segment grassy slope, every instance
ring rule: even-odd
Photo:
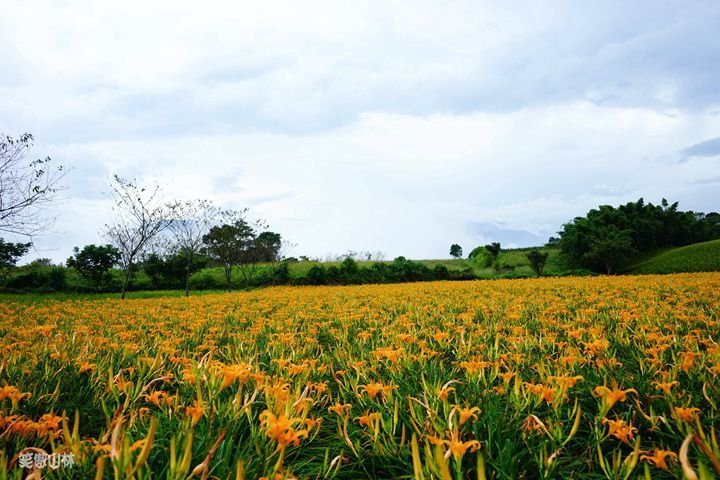
[[[624,273],[641,274],[660,274],[686,272],[720,271],[720,239],[676,248],[662,250],[643,257],[626,269]]]

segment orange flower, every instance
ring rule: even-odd
[[[552,403],[554,401],[555,393],[555,389],[550,387],[545,386],[542,384],[534,384],[525,382],[525,385],[530,393],[537,395],[539,399],[544,400],[548,403]]]
[[[447,446],[444,456],[447,459],[452,455],[458,463],[467,451],[474,452],[478,450],[481,446],[480,442],[476,440],[471,440],[463,442],[457,429],[455,429],[451,434],[449,431],[447,435],[449,439],[445,440],[434,436],[428,436],[427,438],[433,445],[440,446]]]
[[[43,415],[40,419],[38,423],[42,424],[45,429],[52,430],[58,430],[62,421],[62,417],[49,413]]]
[[[700,412],[700,408],[690,407],[675,407],[674,410],[675,416],[681,420],[688,423],[694,422],[696,417],[696,413]]]
[[[445,384],[437,391],[437,398],[443,401],[447,401],[450,393],[456,391],[455,387],[453,387],[449,386],[453,383],[457,383],[453,379]]]
[[[5,386],[0,388],[0,401],[2,401],[6,398],[10,398],[10,399],[14,408],[17,406],[18,402],[24,398],[30,398],[32,393],[26,392],[21,394],[20,390],[13,386]]]
[[[377,382],[376,383],[372,383],[362,386],[359,391],[361,393],[367,393],[372,400],[380,393],[385,397],[391,394],[392,391],[397,388],[395,385],[385,385],[381,383]]]
[[[446,444],[449,448],[445,454],[445,458],[449,458],[451,453],[458,462],[467,451],[474,452],[478,450],[481,446],[480,442],[476,440],[471,440],[464,442],[460,440],[456,439],[452,439],[446,442]]]
[[[185,409],[185,415],[192,417],[192,425],[194,426],[204,414],[204,410],[202,404],[196,400],[193,406],[187,407]]]
[[[84,363],[81,363],[79,371],[80,373],[91,372],[96,368],[96,365],[91,363],[86,362],[82,362]]]
[[[637,394],[637,391],[633,388],[622,390],[615,387],[612,390],[605,386],[597,386],[593,391],[596,397],[601,397],[608,410],[613,407],[613,405],[619,401],[621,402],[626,400],[626,394],[633,393]]]
[[[700,354],[695,352],[681,352],[682,359],[681,368],[686,372],[693,368],[695,364],[695,358],[700,356]]]
[[[245,382],[251,372],[251,367],[246,365],[232,365],[222,367],[223,381],[221,385],[221,390],[225,388],[234,382],[234,381],[239,379],[241,383]]]
[[[301,423],[301,418],[289,419],[284,415],[276,416],[267,409],[260,414],[261,424],[266,431],[267,436],[277,442],[279,447],[284,448],[290,444],[298,447],[302,438],[307,438],[309,432],[305,429],[295,431],[293,427],[296,423]]]
[[[580,381],[584,381],[583,376],[578,375],[576,376],[557,376],[549,377],[550,380],[556,382],[560,388],[563,394],[568,390],[576,385]]]
[[[162,391],[155,391],[150,394],[148,394],[144,396],[145,400],[154,404],[158,407],[160,407],[160,404],[162,400],[168,397],[167,393],[166,393]]]
[[[377,425],[377,422],[381,419],[381,414],[377,412],[371,413],[366,410],[365,415],[355,418],[361,426],[367,426],[374,430]]]
[[[478,407],[466,408],[456,406],[455,409],[459,416],[459,425],[461,426],[465,424],[471,418],[477,421],[478,417],[477,413],[481,411]]]
[[[338,403],[333,406],[329,407],[328,410],[329,412],[334,413],[341,417],[345,417],[352,406],[349,404],[340,404]]]
[[[530,414],[523,423],[521,428],[526,431],[535,433],[538,432],[543,432],[550,435],[548,430],[544,423],[535,415]]]
[[[631,425],[627,425],[625,421],[620,419],[612,420],[603,417],[602,424],[608,424],[609,429],[608,435],[612,436],[616,438],[624,443],[627,443],[634,438],[634,433],[637,432],[637,429]]]
[[[657,390],[661,390],[665,392],[666,395],[670,396],[671,394],[671,390],[674,386],[678,386],[680,382],[676,381],[666,382],[661,382],[653,381],[652,384]]]
[[[655,466],[656,468],[664,470],[668,469],[668,466],[665,460],[667,457],[677,459],[677,454],[671,451],[657,449],[652,451],[653,455],[643,455],[639,458]]]

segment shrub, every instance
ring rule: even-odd
[[[327,273],[324,267],[320,265],[315,265],[309,269],[306,275],[306,278],[309,284],[314,285],[325,285],[328,281],[327,277]]]

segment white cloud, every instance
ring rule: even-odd
[[[720,96],[714,82],[720,72],[720,44],[714,28],[720,18],[720,7],[715,2],[612,2],[593,7],[575,2],[502,4],[470,1],[438,2],[224,2],[201,6],[194,2],[3,2],[0,23],[0,96],[0,122],[10,135],[32,130],[38,140],[37,156],[49,154],[75,170],[68,176],[67,200],[56,208],[59,234],[37,240],[41,249],[54,248],[53,258],[65,259],[74,245],[96,242],[109,205],[101,194],[112,171],[164,184],[169,196],[210,198],[225,206],[248,207],[299,246],[294,253],[319,255],[351,249],[384,250],[390,256],[443,257],[450,243],[461,242],[466,249],[489,240],[472,225],[479,223],[522,233],[523,238],[550,236],[566,221],[601,203],[617,204],[643,196],[650,202],[665,196],[695,210],[717,210],[711,184],[698,180],[717,177],[717,157],[702,157],[681,163],[684,148],[718,137]]]

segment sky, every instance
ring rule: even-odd
[[[323,257],[352,250],[383,251],[387,257],[448,258],[451,243],[459,243],[465,250],[497,240],[507,247],[541,245],[567,222],[601,204],[617,205],[643,197],[647,202],[678,201],[682,210],[720,211],[720,34],[720,2],[710,1],[409,1],[117,2],[42,0],[26,1],[0,0],[0,132],[13,136],[30,131],[36,139],[31,158],[48,156],[69,170],[61,197],[46,213],[57,218],[53,230],[34,239],[35,249],[28,258],[46,257],[63,262],[75,246],[105,242],[101,230],[110,217],[109,180],[116,173],[148,186],[159,183],[168,199],[208,198],[224,208],[246,208],[296,246],[290,254]]]

